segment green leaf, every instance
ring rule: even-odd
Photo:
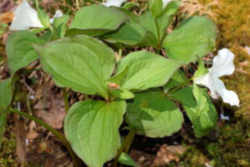
[[[150,35],[150,32],[149,32],[142,27],[142,26],[137,23],[133,21],[130,21],[120,28],[119,31],[116,32],[105,36],[105,40],[111,43],[119,43],[127,45],[132,46],[138,45],[144,42],[144,40],[146,40],[151,39],[147,37]]]
[[[1,23],[0,24],[0,37],[7,31],[8,25],[9,24]]]
[[[6,123],[7,123],[7,113],[6,112],[2,110],[2,112],[0,109],[0,148],[1,150],[1,146],[4,135]]]
[[[134,7],[139,7],[139,3],[137,2],[129,2],[125,3],[122,7],[122,8],[129,10],[133,8]]]
[[[166,96],[164,94],[161,90],[156,90],[152,91],[148,91],[141,93],[136,94],[134,102],[128,104],[127,119],[126,119],[128,124],[131,128],[136,130],[137,133],[145,135],[149,137],[162,137],[169,136],[178,131],[182,126],[183,120],[183,116],[176,105]]]
[[[39,19],[44,27],[47,28],[50,26],[50,19],[48,15],[43,9],[39,8],[37,10]]]
[[[12,98],[13,94],[13,89],[12,80],[10,77],[9,79],[3,80],[0,81],[0,149],[1,147],[2,140],[5,130],[5,128],[7,120],[7,112],[6,110],[7,108],[11,103]]]
[[[17,71],[22,68],[28,65],[32,62],[38,58],[38,56],[33,47],[34,44],[42,44],[43,42],[43,40],[39,39],[35,34],[35,33],[28,31],[18,31],[9,35],[7,42],[6,49],[8,60],[8,66],[10,70],[12,75]]]
[[[163,7],[163,5],[162,0],[149,0],[149,8],[153,15],[155,17],[159,16],[161,14]]]
[[[113,43],[123,44],[131,46],[139,45],[142,46],[150,46],[150,45],[155,43],[156,39],[155,35],[150,31],[146,29],[143,25],[139,24],[141,20],[140,19],[139,17],[135,15],[131,12],[125,10],[121,10],[128,16],[129,20],[129,21],[124,24],[119,30],[113,33],[109,34],[104,37],[106,41]]]
[[[88,101],[79,102],[74,104],[69,111],[66,117],[64,126],[65,130],[66,137],[69,141],[73,149],[76,153],[88,166],[95,167],[102,167],[104,163],[112,159],[117,153],[121,145],[121,141],[119,132],[119,128],[123,120],[123,116],[126,110],[126,105],[125,101],[117,101],[109,103],[106,103],[102,101],[86,100]]]
[[[62,38],[63,36],[64,38],[67,28],[67,23],[70,17],[68,15],[64,15],[58,18],[55,18],[53,22],[53,25],[56,31],[58,37]]]
[[[179,70],[175,72],[169,81],[164,87],[164,92],[166,93],[171,89],[178,87],[183,86],[189,82],[189,80],[185,75],[185,73],[181,70]]]
[[[201,60],[199,62],[198,68],[193,77],[192,76],[193,80],[202,76],[206,74],[207,72],[208,74],[208,70],[205,66],[204,62]]]
[[[12,79],[11,78],[4,80],[0,80],[0,113],[4,110],[10,105],[12,98],[13,90]]]
[[[151,41],[152,42],[147,45],[150,45],[154,47],[157,47],[158,46],[159,38],[158,29],[155,19],[152,14],[152,13],[148,11],[149,12],[145,12],[143,15],[139,16],[139,20],[138,20],[140,25],[142,25],[147,31],[152,33],[153,35],[153,39],[149,41]]]
[[[115,58],[114,53],[111,48],[108,47],[100,41],[91,37],[83,35],[79,35],[71,38],[65,38],[48,43],[42,47],[37,47],[44,70],[50,74],[59,86],[72,88],[74,90],[79,92],[93,95],[98,94],[106,98],[108,97],[106,80],[109,79],[110,75],[112,74],[115,63]]]
[[[123,165],[136,167],[137,166],[134,160],[126,153],[122,152],[121,155],[120,155],[118,160],[120,164],[124,164]]]
[[[150,52],[144,51],[137,51],[139,52],[135,52],[131,53],[121,60],[118,65],[117,69],[117,73],[110,81],[120,85],[120,87],[128,90],[139,91],[145,90],[151,88],[158,87],[164,85],[170,78],[173,74],[179,67],[179,63],[173,60],[170,60],[163,57]]]
[[[197,16],[193,17],[189,18],[191,19],[186,20],[174,30],[171,34],[166,37],[163,43],[163,45],[167,52],[168,57],[182,61],[185,64],[195,61],[199,58],[204,56],[214,49],[215,45],[216,33],[217,32],[215,24],[212,21],[205,17],[201,16]]]
[[[208,134],[211,129],[215,127],[217,120],[217,113],[215,108],[210,98],[207,93],[206,89],[199,88],[198,86],[194,85],[194,87],[186,87],[174,93],[172,96],[173,97],[180,102],[181,102],[187,114],[193,125],[194,130],[196,137],[201,137]]]
[[[213,104],[210,98],[207,93],[207,91],[205,88],[201,88],[196,85],[194,85],[193,88],[193,94],[196,100],[198,108],[196,109],[203,112],[202,113],[199,118],[200,122],[199,123],[199,127],[195,130],[196,136],[200,137],[208,133],[211,129],[215,127],[217,122],[217,114],[216,109]],[[196,121],[197,119],[196,115],[192,115],[192,120]],[[190,118],[191,120],[191,116],[190,114]]]
[[[164,10],[163,10],[162,14],[158,17],[156,19],[157,23],[159,27],[158,26],[159,32],[159,40],[162,41],[166,34],[166,31],[170,23],[172,22],[173,18],[176,14],[180,6],[180,2],[178,1],[171,1],[171,3],[170,1]]]
[[[112,89],[112,88],[108,91],[110,91],[110,93],[112,96],[113,97],[120,99],[125,99],[123,100],[130,99],[134,98],[135,95],[131,92],[125,89],[120,88],[116,89]]]
[[[102,5],[90,5],[92,6],[87,6],[80,9],[76,14],[74,18],[70,27],[70,30],[66,33],[69,35],[73,35],[81,33],[84,34],[96,36],[98,35],[102,35],[108,32],[113,31],[114,31],[119,28],[121,24],[122,24],[127,20],[127,16],[117,8],[112,8],[106,7]]]

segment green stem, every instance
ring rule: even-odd
[[[118,152],[116,157],[113,163],[113,166],[116,167],[118,166],[118,162],[119,158],[122,153],[123,152],[128,153],[129,149],[130,149],[131,145],[133,142],[135,135],[135,130],[131,129],[133,130],[130,130],[128,135],[126,137],[121,147]]]
[[[161,45],[160,32],[160,28],[158,22],[156,18],[154,18],[154,22],[157,30],[157,41],[158,45],[157,43],[157,49],[160,50],[161,49]]]
[[[75,167],[80,167],[80,163],[78,159],[75,155],[70,145],[62,133],[56,130],[49,125],[43,121],[31,115],[24,112],[19,111],[15,109],[10,108],[9,111],[13,113],[16,113],[30,120],[32,120],[36,122],[38,124],[45,128],[49,131],[54,135],[55,135],[60,142],[65,146],[69,153],[72,159],[74,166]]]
[[[69,104],[68,100],[69,96],[67,91],[65,88],[64,93],[64,98],[65,110],[66,114],[67,113],[69,109]]]
[[[80,5],[79,0],[75,0],[77,10],[78,9],[80,9]]]
[[[123,152],[128,153],[129,150],[133,142],[135,135],[135,130],[130,130],[129,134],[127,135],[125,140],[124,143],[124,148]]]

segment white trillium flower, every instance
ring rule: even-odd
[[[167,4],[171,2],[173,0],[162,0],[163,4],[163,8],[164,8],[168,5]]]
[[[43,26],[40,21],[36,10],[33,9],[26,0],[22,0],[24,1],[18,6],[14,12],[14,18],[12,23],[10,27],[10,30],[24,30],[28,29],[32,27],[42,28]]]
[[[194,82],[197,84],[205,86],[211,91],[211,94],[212,98],[216,99],[220,96],[224,102],[229,104],[233,106],[239,106],[240,101],[239,100],[238,96],[234,91],[228,90],[226,88],[222,80],[219,79],[220,77],[233,74],[234,70],[235,72],[235,67],[233,62],[234,58],[234,54],[228,49],[225,48],[220,50],[218,54],[213,60],[213,66],[210,68],[208,73],[202,76],[195,79]]]
[[[105,6],[108,7],[112,6],[119,7],[127,0],[108,0],[102,4]]]
[[[32,8],[26,0],[22,0],[24,1],[18,6],[14,12],[14,18],[9,29],[14,31],[19,30],[26,30],[33,27],[36,28],[42,28],[44,27],[39,19],[37,11]],[[52,19],[50,19],[50,22],[53,23],[54,19],[63,16],[63,13],[59,10],[57,10],[56,13]]]
[[[63,16],[63,14],[61,10],[57,10],[54,16],[52,16],[54,17],[50,19],[50,23],[53,23],[56,18],[59,18]]]

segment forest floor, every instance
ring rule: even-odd
[[[235,108],[216,102],[215,103],[219,113],[229,117],[229,121],[220,119],[216,128],[207,136],[199,139],[194,137],[191,124],[187,121],[182,130],[173,136],[159,139],[152,139],[141,136],[136,136],[131,148],[130,154],[140,167],[216,167],[250,167],[250,83],[250,3],[245,0],[183,0],[181,9],[178,16],[178,19],[194,15],[207,15],[217,24],[219,31],[219,36],[217,40],[217,50],[226,47],[231,49],[236,54],[236,72],[232,76],[223,78],[227,87],[237,92],[241,100],[241,104],[240,108]],[[73,166],[69,155],[65,148],[58,139],[45,129],[34,122],[12,114],[8,116],[8,124],[0,151],[0,167],[69,167]],[[65,115],[65,99],[70,101],[69,106],[77,100],[85,98],[83,95],[67,90],[67,98],[64,91],[56,87],[52,79],[39,68],[39,63],[35,62],[24,70],[20,75],[18,93],[16,97],[20,102],[16,103],[16,107],[23,111],[26,111],[41,119],[59,131],[63,132],[63,122]],[[75,1],[59,0],[42,0],[41,5],[52,15],[56,9],[59,9],[72,15],[77,8]],[[8,70],[6,66],[5,43],[9,32],[4,29],[9,27],[0,24],[0,75],[2,79],[8,76]],[[0,1],[0,22],[4,22],[7,26],[12,21],[13,17],[12,13],[17,3],[16,1],[6,0]],[[140,6],[136,10],[144,9],[147,0],[130,0],[139,2]],[[88,5],[92,3],[99,3],[98,1],[90,2],[86,0],[85,2],[80,1],[80,5]],[[121,130],[122,134],[127,135],[127,130]],[[30,69],[35,67],[35,71]],[[108,162],[106,166],[111,166]]]

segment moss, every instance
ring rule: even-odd
[[[15,137],[12,132],[8,138],[4,137],[2,144],[2,146],[0,150],[0,167],[10,167],[8,166],[14,167],[18,167],[18,164],[17,164],[15,155],[16,143]]]
[[[240,98],[241,103],[239,108],[236,111],[236,116],[243,116],[244,119],[249,120],[250,120],[250,102],[249,104],[250,98],[250,63],[250,57],[243,48],[235,45],[236,46],[231,47],[231,49],[236,55],[235,63],[236,65],[236,72],[231,76],[224,79],[228,89],[231,89],[236,91]]]
[[[204,167],[204,165],[207,161],[208,163],[208,158],[198,149],[195,147],[190,147],[186,153],[182,156],[181,161],[178,165],[185,167]]]
[[[189,148],[183,156],[182,154],[181,160],[177,165],[177,163],[169,165],[169,167],[175,167],[179,166],[188,167],[203,167],[207,164],[216,167],[249,167],[250,165],[250,122],[245,120],[240,120],[235,123],[228,123],[224,124],[222,123],[218,125],[219,127],[217,130],[218,137],[214,136],[212,140],[210,137],[205,137],[199,140],[195,138],[195,142],[192,144],[188,144]],[[188,143],[190,141],[184,141]]]
[[[250,125],[249,121],[247,121],[241,120],[234,124],[230,125],[228,125],[220,129],[221,134],[216,143],[211,143],[207,146],[208,154],[214,161],[216,167],[226,167],[230,166],[235,167],[249,167],[250,165],[250,144],[249,138],[250,132]]]
[[[245,0],[183,0],[183,7],[182,11],[188,15],[200,14],[201,15],[207,15],[216,22],[219,29],[220,33],[218,41],[220,45],[225,46],[232,46],[233,44],[237,44],[243,46],[250,44],[250,20],[249,22],[250,16],[250,3]]]

